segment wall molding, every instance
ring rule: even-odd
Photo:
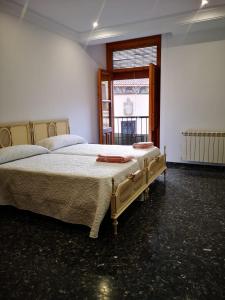
[[[75,30],[46,17],[40,15],[29,9],[23,19],[38,26],[69,39],[73,40],[86,46],[91,45],[102,44],[108,42],[117,41],[121,40],[154,35],[172,33],[173,35],[184,34],[191,32],[210,30],[216,28],[225,29],[225,4],[211,8],[198,10],[183,14],[172,15],[167,17],[162,17],[143,21],[104,28],[87,32],[79,32]],[[23,7],[23,6],[13,1],[0,0],[0,10],[9,14],[20,17]]]

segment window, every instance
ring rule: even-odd
[[[116,42],[106,44],[107,64],[107,70],[99,70],[100,74],[98,82],[99,100],[99,130],[100,142],[105,142],[103,137],[111,135],[110,141],[116,144],[131,144],[135,142],[142,141],[152,140],[155,145],[159,145],[160,105],[160,77],[161,55],[161,35],[147,37]],[[108,92],[110,96],[110,100],[104,99],[104,94],[101,88],[101,82],[104,81],[104,73],[108,75],[107,79],[110,83],[110,88]]]
[[[149,76],[148,66],[151,64],[157,65],[160,69],[161,61],[161,36],[158,35],[156,36],[147,37],[116,42],[106,44],[107,56],[107,71],[112,74],[112,79],[115,80],[127,79],[148,78]]]
[[[150,47],[146,47],[130,49],[126,50],[114,51],[113,54],[113,70],[116,69],[132,68],[136,67],[140,67],[149,66],[150,63],[157,64],[157,46],[152,46]]]

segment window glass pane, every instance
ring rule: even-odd
[[[104,100],[108,100],[109,99],[108,90],[108,81],[103,81],[101,82],[102,92],[102,99]]]
[[[116,51],[113,52],[113,69],[129,68],[147,66],[151,63],[155,64],[156,66],[157,62],[157,46],[152,46],[150,47],[138,48],[126,50]]]
[[[110,127],[110,103],[108,102],[103,101],[102,104],[102,110],[103,124],[103,128],[107,128]]]

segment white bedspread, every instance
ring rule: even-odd
[[[103,155],[108,155],[131,156],[135,157],[138,161],[140,169],[144,167],[144,159],[149,158],[147,159],[152,159],[160,154],[160,150],[156,147],[152,147],[148,149],[135,149],[131,146],[123,145],[113,145],[93,144],[77,144],[75,145],[69,146],[58,149],[52,152],[53,153],[61,154],[78,155],[93,156],[97,156],[98,154]]]
[[[95,238],[98,236],[99,226],[110,204],[112,185],[112,178],[114,178],[116,184],[127,177],[127,175],[137,170],[139,166],[136,160],[122,164],[96,162],[96,158],[91,156],[62,155],[58,154],[52,155],[46,154],[36,156],[4,164],[0,166],[0,204],[11,205],[28,210],[53,217],[68,222],[86,225],[91,228],[90,237]]]

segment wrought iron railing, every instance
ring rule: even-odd
[[[117,116],[115,117],[114,118],[114,142],[115,144],[124,145],[130,145],[137,142],[143,142],[148,141],[149,131],[148,133],[149,123],[149,117],[147,116],[133,116],[129,117],[125,116]]]

